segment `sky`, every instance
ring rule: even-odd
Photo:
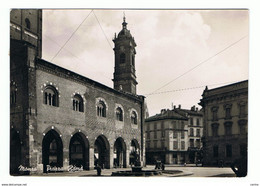
[[[137,94],[146,96],[146,100],[150,117],[163,109],[170,109],[174,105],[189,109],[194,105],[200,108],[198,104],[206,84],[209,89],[248,79],[249,55],[249,19],[248,10],[185,10],[140,10],[123,9],[117,10],[91,9],[48,9],[44,9],[43,14],[43,59],[63,67],[113,88],[114,57],[113,42],[114,35],[119,33],[122,28],[123,16],[125,14],[127,26],[136,42],[136,58]]]

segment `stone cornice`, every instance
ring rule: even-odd
[[[236,90],[232,91],[218,94],[206,96],[202,97],[204,98],[200,100],[202,101],[205,102],[211,101],[215,101],[213,100],[219,101],[228,99],[231,100],[232,98],[236,98],[240,96],[248,96],[248,88],[242,88],[244,89]]]

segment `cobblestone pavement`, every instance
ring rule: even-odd
[[[166,166],[165,169],[168,172],[161,175],[157,175],[156,177],[235,177],[235,175],[231,169],[232,168],[228,168],[208,167],[198,167],[190,165],[191,166]],[[96,177],[97,175],[97,171],[95,170],[88,170],[90,171],[71,172],[51,173],[46,174],[34,175],[35,176],[57,176],[61,177],[66,176],[87,177]],[[112,172],[119,171],[126,171],[126,170],[130,171],[132,169],[130,168],[118,168],[116,169],[103,169],[101,175],[101,176],[106,177],[111,176]],[[154,166],[149,165],[145,167],[144,166],[143,170],[154,170]]]

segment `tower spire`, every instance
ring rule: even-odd
[[[126,18],[125,16],[125,12],[123,12],[123,21],[122,26],[123,24],[123,29],[127,29],[126,28],[127,23],[125,22]]]

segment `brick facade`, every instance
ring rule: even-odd
[[[129,167],[133,157],[133,152],[143,165],[145,164],[144,155],[145,154],[143,140],[143,125],[145,113],[144,97],[125,91],[113,89],[92,80],[48,62],[41,59],[41,10],[24,10],[11,10],[11,54],[10,61],[11,97],[12,95],[12,87],[15,87],[15,102],[11,104],[10,118],[11,130],[11,157],[10,161],[11,169],[11,174],[17,174],[17,166],[21,165],[25,167],[35,168],[39,172],[46,171],[46,166],[52,162],[56,162],[55,166],[65,168],[70,165],[74,157],[76,157],[83,162],[84,169],[93,169],[96,163],[95,158],[103,164],[104,168],[112,168],[116,158],[122,167]],[[83,112],[74,109],[73,101],[75,94],[83,99]],[[27,18],[30,20],[31,29],[23,29],[23,23],[16,21],[12,21],[17,19],[22,21]],[[105,117],[98,116],[98,109],[100,101],[105,105]],[[117,119],[117,108],[122,109],[122,122]],[[55,92],[53,97],[49,96],[48,90]],[[133,123],[133,114],[136,113],[136,123]],[[28,37],[19,37],[26,32]],[[17,154],[17,149],[21,150]],[[17,148],[13,147],[18,144]],[[34,25],[38,25],[37,29]],[[28,27],[28,21],[26,23]]]

